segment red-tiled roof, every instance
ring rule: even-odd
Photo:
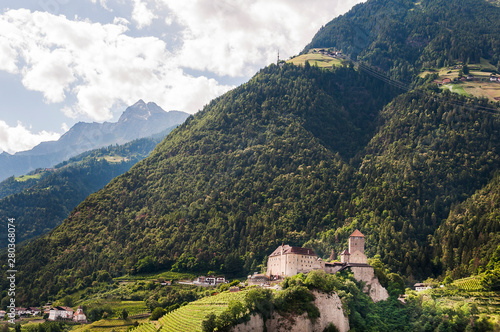
[[[366,237],[357,229],[349,236],[352,237]]]
[[[282,245],[284,246],[279,246],[270,256],[270,257],[277,256],[281,255],[282,247],[283,249],[283,254],[296,254],[305,255],[316,256],[316,255],[313,249],[309,248],[296,247],[292,247],[288,245]]]
[[[343,255],[350,255],[349,251],[347,249],[343,251],[342,254]]]

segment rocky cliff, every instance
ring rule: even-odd
[[[320,312],[320,317],[313,322],[304,314],[300,316],[282,316],[278,313],[274,313],[271,319],[267,320],[265,323],[266,330],[279,332],[281,331],[304,332],[321,332],[332,323],[335,325],[340,332],[347,332],[349,329],[349,321],[343,310],[341,301],[337,294],[328,294],[314,291],[315,303]],[[264,331],[264,322],[261,316],[257,315],[251,317],[249,322],[235,326],[232,331],[235,332],[257,332]]]
[[[368,294],[374,302],[385,300],[389,298],[389,295],[387,291],[380,283],[377,277],[375,276],[373,267],[369,266],[364,267],[352,267],[350,268],[353,273],[356,280],[366,283],[362,291]]]

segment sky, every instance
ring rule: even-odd
[[[73,125],[79,121],[90,122],[116,121],[126,107],[142,99],[147,102],[155,102],[165,110],[177,110],[194,114],[214,98],[247,81],[260,69],[276,61],[278,49],[282,60],[298,54],[322,26],[364,0],[87,0],[2,0],[0,7],[0,151],[11,153],[30,149],[42,141],[56,140]]]

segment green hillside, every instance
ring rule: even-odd
[[[500,9],[482,0],[370,0],[356,6],[349,12],[325,25],[316,35],[305,50],[313,48],[336,48],[356,59],[362,60],[387,72],[394,78],[404,81],[410,81],[424,68],[448,66],[456,61],[464,63],[480,63],[481,57],[490,60],[496,67],[500,67],[500,25],[495,22],[500,21]]]
[[[180,271],[220,271],[227,274],[248,272],[262,262],[263,256],[284,240],[299,246],[321,230],[332,227],[330,220],[323,219],[339,202],[340,197],[349,197],[347,184],[343,181],[353,170],[343,161],[361,150],[374,130],[377,113],[394,95],[389,87],[370,77],[346,67],[327,72],[317,68],[287,65],[282,69],[272,66],[263,70],[248,83],[213,101],[204,110],[188,120],[158,145],[152,154],[124,175],[115,179],[101,191],[91,195],[73,211],[63,225],[19,252],[20,271],[32,277],[22,277],[20,289],[27,298],[44,298],[63,289],[69,294],[76,285],[71,275],[87,275],[102,268],[117,276],[136,271],[140,259],[151,256],[153,268]],[[33,277],[39,278],[42,289],[27,281]],[[63,250],[65,255],[53,255]],[[54,273],[62,277],[54,280]]]
[[[432,85],[422,86],[404,94],[375,74],[358,70],[346,63],[326,69],[304,62],[303,66],[288,64],[264,68],[247,83],[214,100],[175,130],[145,159],[92,195],[75,208],[61,226],[18,251],[19,287],[18,299],[22,302],[40,302],[76,292],[81,278],[105,269],[114,277],[161,271],[204,273],[211,270],[229,276],[243,276],[258,269],[268,254],[281,244],[312,246],[323,259],[344,249],[347,237],[357,228],[365,234],[368,257],[379,255],[391,272],[400,272],[409,282],[434,277],[443,278],[448,270],[466,276],[491,264],[497,244],[494,197],[482,199],[471,197],[479,190],[493,190],[500,164],[500,115],[496,104],[443,91]],[[499,9],[479,0],[427,1],[423,2],[370,0],[323,28],[313,41],[354,54],[377,66],[390,71],[395,78],[415,73],[427,64],[481,57],[495,63],[500,25],[488,26],[484,20],[497,18]],[[368,29],[367,41],[358,50],[349,29],[352,25]],[[468,15],[463,21],[449,17],[462,11]],[[495,283],[496,269],[490,269],[491,284]],[[459,209],[475,211],[470,217]],[[460,224],[467,225],[467,231],[460,232]],[[5,287],[7,279],[3,278],[0,282]]]
[[[46,233],[62,223],[72,210],[89,195],[104,187],[111,179],[124,173],[140,160],[144,159],[173,127],[166,131],[153,137],[135,140],[126,144],[97,149],[83,153],[57,165],[53,169],[47,170],[41,169],[27,175],[16,178],[12,177],[0,183],[0,192],[8,195],[0,200],[0,228],[5,229],[8,218],[15,218],[17,227],[16,236],[18,243]],[[0,248],[6,247],[8,237],[3,235],[0,239]]]
[[[454,207],[445,222],[441,224],[434,239],[435,256],[441,257],[445,269],[452,271],[458,276],[468,275],[475,272],[481,266],[485,266],[500,245],[500,176],[497,174],[492,181],[464,202]]]
[[[472,101],[450,93],[439,95],[419,90],[398,97],[384,109],[379,118],[380,129],[357,160],[358,170],[355,174],[356,188],[350,197],[344,201],[339,209],[330,212],[325,218],[331,222],[331,229],[319,235],[304,245],[313,247],[326,258],[333,247],[337,253],[344,249],[341,244],[358,227],[367,237],[368,256],[381,255],[385,263],[409,278],[441,274],[442,256],[434,256],[431,244],[432,236],[442,221],[448,217],[452,205],[462,201],[487,184],[500,162],[500,156],[497,152],[500,144],[499,117],[475,110]],[[469,107],[460,107],[468,102]],[[485,256],[486,264],[489,258]]]
[[[167,314],[159,319],[158,322],[159,328],[156,330],[164,332],[178,332],[185,331],[187,332],[202,331],[202,322],[211,314],[219,315],[227,309],[230,302],[235,301],[243,302],[248,291],[242,291],[240,292],[232,293],[226,292],[213,296],[205,297],[197,301],[191,302],[187,305]],[[145,325],[141,325],[135,330],[132,332],[147,332],[151,329],[146,323]]]

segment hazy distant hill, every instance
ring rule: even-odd
[[[181,123],[187,118],[189,114],[177,111],[166,112],[154,103],[146,103],[141,100],[127,108],[116,123],[88,123],[80,122],[76,124],[57,141],[43,142],[28,151],[19,152],[12,155],[5,153],[0,154],[0,181],[12,175],[18,176],[39,168],[48,168],[69,158],[86,151],[114,144],[123,144],[135,139],[149,136]]]

